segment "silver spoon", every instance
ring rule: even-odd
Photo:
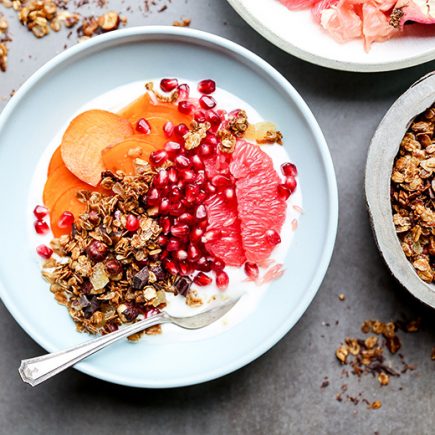
[[[170,316],[167,312],[162,312],[149,318],[145,319],[98,338],[90,340],[65,350],[52,353],[30,359],[22,360],[18,370],[23,381],[33,386],[37,385],[52,377],[98,351],[123,338],[141,331],[146,328],[156,325],[166,323],[171,323],[185,329],[197,329],[205,327],[216,321],[226,314],[238,301],[241,297],[238,297],[214,307],[201,313],[188,317],[178,317]]]

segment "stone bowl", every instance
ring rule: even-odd
[[[435,99],[435,72],[432,72],[413,84],[391,107],[377,128],[370,145],[367,161],[365,180],[366,199],[372,226],[378,247],[392,273],[407,290],[417,298],[435,309],[435,285],[424,282],[419,277],[403,252],[393,224],[390,196],[390,181],[394,160],[399,150],[400,144],[403,137],[413,119],[434,103]]]

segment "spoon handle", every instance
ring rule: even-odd
[[[146,328],[159,324],[168,322],[169,318],[162,313],[140,321],[98,338],[90,340],[65,350],[48,354],[30,359],[22,360],[19,369],[20,375],[23,381],[33,386],[35,386],[41,383],[96,352],[125,337],[141,331]]]

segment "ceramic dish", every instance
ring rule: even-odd
[[[335,69],[359,72],[371,72],[401,69],[426,62],[435,58],[435,26],[427,26],[417,25],[407,26],[404,34],[399,37],[386,42],[373,44],[370,53],[365,53],[362,40],[355,40],[345,44],[339,44],[323,31],[321,27],[313,21],[309,10],[299,11],[290,11],[277,0],[263,0],[259,1],[243,0],[227,0],[249,25],[271,42],[288,53],[315,64]]]
[[[293,159],[299,168],[301,189],[304,193],[304,212],[284,262],[286,270],[285,277],[272,283],[266,295],[246,319],[219,334],[197,340],[172,340],[162,337],[152,337],[133,345],[127,342],[119,343],[77,365],[77,369],[101,379],[130,386],[160,388],[189,385],[213,379],[235,370],[252,361],[270,348],[290,330],[307,308],[319,288],[331,257],[336,233],[338,209],[335,175],[326,142],[312,114],[297,92],[278,72],[254,54],[227,40],[198,31],[168,27],[145,27],[122,30],[101,36],[67,50],[48,63],[25,83],[5,108],[0,118],[0,178],[3,186],[1,199],[9,211],[0,216],[2,247],[0,254],[0,294],[9,311],[26,331],[49,352],[87,340],[90,336],[77,333],[64,308],[56,303],[40,275],[40,266],[34,251],[30,198],[36,165],[56,133],[88,102],[119,86],[156,77],[175,76],[195,81],[211,77],[223,88],[255,107],[265,119],[273,119],[281,128]]]
[[[393,223],[390,196],[391,175],[394,161],[399,149],[400,143],[413,118],[423,112],[435,102],[435,74],[431,73],[417,82],[394,103],[381,122],[372,140],[367,160],[365,189],[368,207],[377,243],[380,250],[389,268],[394,275],[406,289],[417,298],[434,308],[435,308],[435,286],[424,282],[418,276],[403,252]]]

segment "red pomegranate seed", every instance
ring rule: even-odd
[[[182,172],[182,177],[185,182],[191,182],[195,181],[196,177],[196,173],[192,170],[188,169]]]
[[[184,261],[180,261],[178,265],[179,269],[179,271],[180,275],[185,276],[189,274],[190,272],[190,266]]]
[[[190,240],[194,242],[200,241],[204,233],[203,229],[197,227],[193,229],[190,235]]]
[[[175,159],[174,161],[176,165],[180,168],[184,169],[189,167],[191,163],[189,158],[183,155],[178,155]]]
[[[171,200],[171,202],[176,202],[180,200],[182,196],[181,189],[177,186],[172,186],[170,192],[169,191],[169,196]]]
[[[216,84],[214,80],[208,79],[206,79],[201,81],[198,84],[198,91],[203,94],[210,94],[216,91]]]
[[[225,267],[225,262],[223,260],[217,259],[213,262],[212,267],[212,269],[215,271],[222,271]]]
[[[201,257],[196,263],[196,268],[204,272],[210,272],[212,269],[212,262],[208,259],[205,257]]]
[[[220,237],[222,232],[219,230],[215,230],[211,229],[213,230],[208,230],[201,239],[203,243],[206,243],[211,241],[215,241]]]
[[[217,286],[220,290],[224,290],[228,287],[229,283],[229,279],[228,274],[224,271],[223,270],[216,273],[216,284]]]
[[[187,212],[184,213],[179,216],[179,217],[177,222],[179,223],[186,224],[190,226],[195,223],[195,219],[193,215]]]
[[[204,123],[206,120],[206,113],[202,110],[197,110],[196,112],[195,110],[194,117],[195,121],[199,123]]]
[[[213,194],[217,192],[217,188],[210,182],[208,182],[206,186],[206,189],[208,193]]]
[[[211,181],[214,186],[220,188],[218,187],[223,187],[231,185],[231,180],[226,176],[219,174],[213,177]]]
[[[171,222],[170,218],[166,216],[159,218],[159,224],[162,229],[162,233],[165,235],[167,235],[168,234],[170,230]]]
[[[181,243],[179,239],[176,239],[173,238],[169,239],[166,247],[167,251],[171,252],[179,250],[181,247]]]
[[[36,222],[35,220],[34,226],[36,233],[41,235],[45,234],[49,231],[49,227],[47,223],[46,222],[41,220],[37,220]]]
[[[186,124],[182,123],[181,123],[174,127],[174,132],[177,136],[182,137],[184,137],[188,132],[189,134],[189,129]]]
[[[172,216],[177,217],[184,213],[185,212],[185,208],[182,202],[179,201],[175,203],[170,203],[169,210],[169,214]]]
[[[259,269],[257,264],[250,262],[246,262],[244,266],[244,270],[248,278],[255,280],[259,277]]]
[[[286,176],[293,176],[293,177],[297,176],[298,173],[297,168],[294,164],[288,162],[281,165],[281,167],[282,173]]]
[[[165,135],[167,138],[171,137],[174,131],[174,126],[172,122],[171,121],[167,121],[163,126],[163,131]]]
[[[52,256],[53,252],[53,250],[47,246],[45,245],[40,245],[36,247],[36,251],[38,255],[44,259],[48,259]]]
[[[175,184],[178,180],[178,174],[177,170],[173,167],[170,167],[168,170],[168,179],[170,183]]]
[[[208,110],[212,109],[216,106],[216,102],[214,98],[210,96],[206,95],[200,96],[199,103],[202,109]]]
[[[174,156],[178,154],[181,151],[182,147],[180,143],[172,141],[167,141],[164,147],[164,148],[168,155]]]
[[[206,230],[208,226],[208,221],[206,220],[202,220],[204,221],[199,221],[198,223],[198,227],[200,228],[204,231]]]
[[[204,157],[208,156],[213,153],[212,152],[211,146],[207,143],[204,143],[199,146],[199,154]]]
[[[144,134],[150,134],[151,132],[151,127],[149,123],[146,119],[142,118],[141,118],[136,122],[136,126],[135,127],[137,132]]]
[[[193,281],[196,285],[201,286],[206,286],[211,284],[212,282],[212,278],[209,277],[209,276],[202,272],[200,272],[194,277]]]
[[[150,158],[151,163],[154,165],[158,166],[166,162],[168,158],[168,153],[164,150],[159,150],[151,153]]]
[[[34,216],[39,220],[41,220],[48,214],[48,210],[45,206],[39,205],[38,205],[34,208],[33,212]]]
[[[163,264],[165,268],[169,273],[173,275],[177,275],[179,271],[177,266],[174,261],[167,259],[166,258],[163,262]]]
[[[193,184],[189,184],[186,186],[185,193],[185,198],[188,203],[194,203],[199,192],[199,186]]]
[[[194,105],[191,103],[185,100],[178,102],[178,111],[184,114],[190,114],[192,113],[194,109]]]
[[[295,178],[293,176],[289,176],[287,177],[286,177],[284,185],[290,190],[290,193],[293,193],[295,190],[297,186],[297,182]]]
[[[207,216],[207,211],[205,205],[202,204],[197,207],[195,214],[196,219],[201,220],[206,218]]]
[[[205,192],[201,190],[200,190],[195,200],[195,203],[198,204],[203,204],[206,199],[208,196],[209,195]]]
[[[197,155],[193,155],[191,158],[191,162],[194,169],[198,171],[200,171],[204,170],[204,164],[201,158]]]
[[[166,246],[167,242],[168,242],[167,237],[166,237],[163,235],[159,235],[158,240],[157,239],[159,246],[165,247],[163,246]]]
[[[133,232],[137,231],[140,225],[139,219],[135,216],[131,214],[130,213],[127,217],[126,222],[126,228],[129,232]]]
[[[281,241],[280,234],[279,236],[278,232],[272,229],[265,231],[265,233],[266,241],[271,245],[276,245],[280,243]]]
[[[221,124],[221,119],[219,115],[214,111],[213,110],[209,110],[206,115],[207,117],[207,121],[213,126],[217,126]]]
[[[201,252],[197,246],[191,243],[192,244],[189,244],[187,252],[188,254],[188,259],[192,261],[194,261],[200,258],[201,254]]]
[[[231,187],[227,187],[224,191],[224,195],[227,200],[230,201],[234,199],[235,197],[235,192],[234,188]]]
[[[184,100],[188,98],[190,93],[190,88],[188,84],[187,84],[184,83],[179,85],[177,90],[178,92],[178,96],[179,100]]]
[[[161,202],[160,200],[159,211],[159,212],[163,214],[167,214],[170,210],[170,203],[169,199],[165,198],[162,198]]]
[[[71,227],[74,222],[74,216],[71,212],[67,211],[66,211],[64,212],[63,212],[58,221],[57,224],[59,228],[67,228]]]
[[[278,197],[284,200],[287,200],[291,194],[291,193],[288,187],[287,188],[284,184],[280,184],[277,188]]]
[[[175,252],[175,258],[179,260],[179,261],[183,261],[187,259],[188,257],[188,255],[186,251],[181,249]]]
[[[168,173],[167,171],[163,169],[158,172],[153,181],[155,186],[160,187],[165,187],[168,185],[169,179]]]
[[[178,80],[175,78],[165,78],[160,81],[160,87],[163,92],[170,92],[177,88],[178,84]]]
[[[211,133],[207,133],[206,137],[203,140],[203,142],[214,147],[215,147],[219,144],[219,140],[215,134]]]
[[[178,224],[180,225],[176,225],[172,226],[171,230],[170,230],[172,235],[175,237],[183,238],[189,235],[189,226],[185,224]]]
[[[195,184],[202,188],[203,188],[206,181],[206,177],[205,172],[204,170],[198,170],[195,180]],[[192,165],[193,163],[193,158],[198,156],[193,156],[192,159]]]
[[[153,188],[149,191],[147,198],[147,204],[150,206],[156,206],[159,202],[160,198],[160,194],[158,190],[159,189]]]

